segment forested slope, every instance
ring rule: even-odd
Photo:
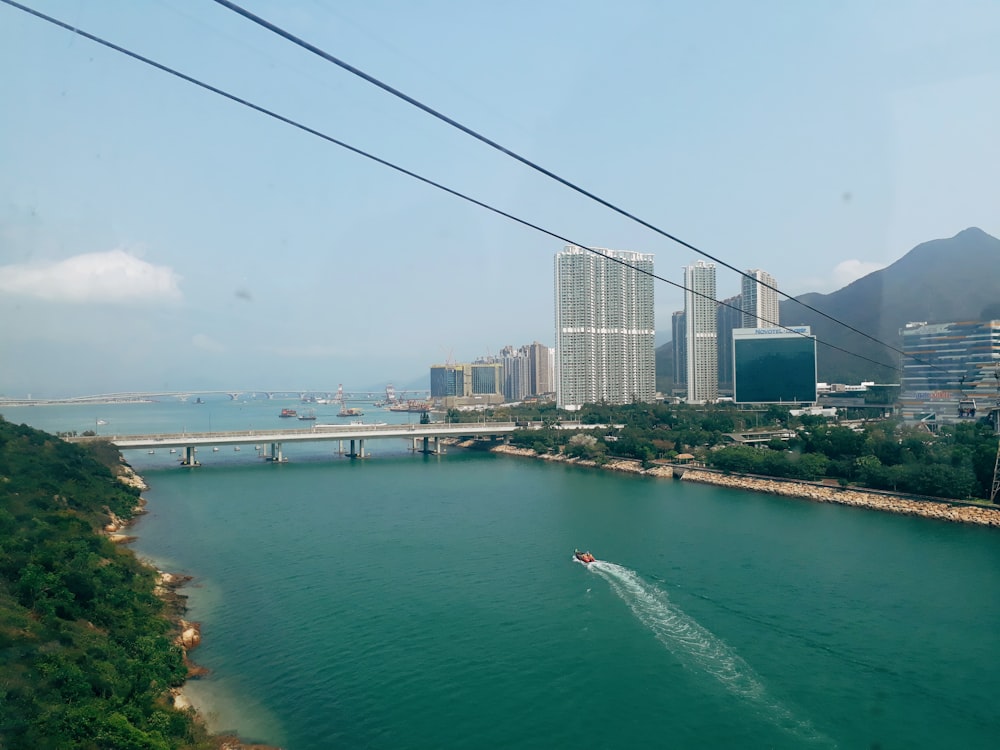
[[[183,651],[175,644],[163,602],[154,595],[155,574],[127,550],[116,546],[98,531],[108,522],[109,510],[121,518],[130,518],[138,501],[138,490],[121,485],[94,453],[24,425],[16,426],[0,419],[0,748],[159,748],[210,747],[202,727],[169,705],[165,691],[186,679]]]

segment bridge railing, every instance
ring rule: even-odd
[[[341,433],[349,434],[366,433],[411,432],[423,434],[463,432],[482,433],[497,430],[507,431],[516,428],[516,422],[447,423],[436,422],[427,424],[411,423],[392,424],[388,423],[370,424],[319,424],[306,428],[252,429],[229,431],[157,433],[147,434],[122,434],[69,437],[70,442],[86,442],[98,440],[123,441],[134,440],[175,442],[187,439],[196,440],[259,438],[263,440],[282,436],[304,438],[308,436],[334,436]]]

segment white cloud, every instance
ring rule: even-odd
[[[19,264],[0,266],[0,292],[38,298],[48,301],[79,303],[117,303],[143,301],[178,301],[182,296],[179,286],[180,276],[169,267],[153,265],[121,249],[105,252],[81,254],[61,261],[44,264]]]
[[[832,279],[833,289],[839,289],[873,272],[886,267],[886,264],[882,263],[853,259],[843,261],[835,266]]]
[[[222,352],[226,351],[225,345],[205,334],[200,333],[192,336],[192,343],[195,348],[206,351],[213,352]]]

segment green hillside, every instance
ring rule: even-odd
[[[210,747],[204,732],[189,715],[167,705],[166,690],[183,682],[187,672],[181,649],[174,645],[163,602],[153,594],[155,572],[138,562],[132,553],[111,543],[99,530],[109,521],[109,510],[122,519],[131,518],[139,492],[120,483],[94,453],[24,425],[16,426],[0,418],[0,676],[0,748],[63,749],[72,748],[179,748]],[[117,458],[117,450],[105,451],[106,457]]]

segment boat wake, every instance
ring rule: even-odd
[[[765,717],[778,726],[790,732],[800,739],[819,745],[835,746],[832,741],[816,731],[809,721],[797,718],[790,710],[768,694],[761,680],[746,661],[722,640],[710,632],[671,602],[665,592],[643,580],[637,573],[622,566],[605,561],[597,560],[587,566],[606,579],[615,593],[621,598],[641,623],[652,631],[655,636],[686,668],[707,673],[724,685],[730,692],[764,710]]]

